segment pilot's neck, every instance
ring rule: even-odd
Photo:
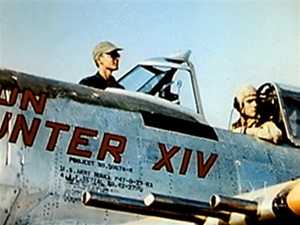
[[[106,68],[100,67],[99,68],[99,72],[100,76],[101,76],[106,80],[108,80],[112,75],[112,71]]]
[[[256,117],[250,117],[242,116],[241,119],[241,125],[247,127],[251,127],[255,126],[256,122],[257,124],[258,118]]]

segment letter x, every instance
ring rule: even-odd
[[[163,144],[159,143],[159,147],[162,155],[162,159],[157,162],[153,167],[152,169],[155,170],[159,170],[164,166],[166,166],[167,171],[171,173],[175,172],[173,170],[173,168],[170,160],[180,149],[180,147],[175,146],[169,151],[167,151],[166,146]]]

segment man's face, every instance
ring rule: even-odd
[[[98,58],[98,62],[99,66],[101,66],[109,70],[114,71],[118,69],[119,65],[120,55],[117,51],[115,51],[108,53],[104,53],[99,56]]]
[[[243,114],[247,116],[252,118],[256,117],[257,113],[257,97],[255,96],[248,96],[250,97],[246,97],[243,102],[244,104],[244,106],[242,110]]]

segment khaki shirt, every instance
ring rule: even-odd
[[[237,122],[232,125],[231,130],[232,131],[236,133],[241,133],[250,135],[258,137],[265,140],[270,141],[276,144],[278,144],[282,139],[282,131],[276,126],[274,122],[270,121],[260,124],[258,121],[251,123],[251,125],[242,126],[241,122],[239,119]]]

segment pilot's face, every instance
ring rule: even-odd
[[[257,97],[255,96],[248,96],[250,97],[246,97],[243,102],[244,103],[243,106],[244,104],[243,110],[243,114],[247,116],[252,118],[255,117],[256,117],[257,113]]]
[[[104,53],[99,56],[98,60],[98,64],[103,67],[109,70],[113,71],[117,70],[119,66],[120,54],[119,55],[118,51],[114,51],[109,53]]]

